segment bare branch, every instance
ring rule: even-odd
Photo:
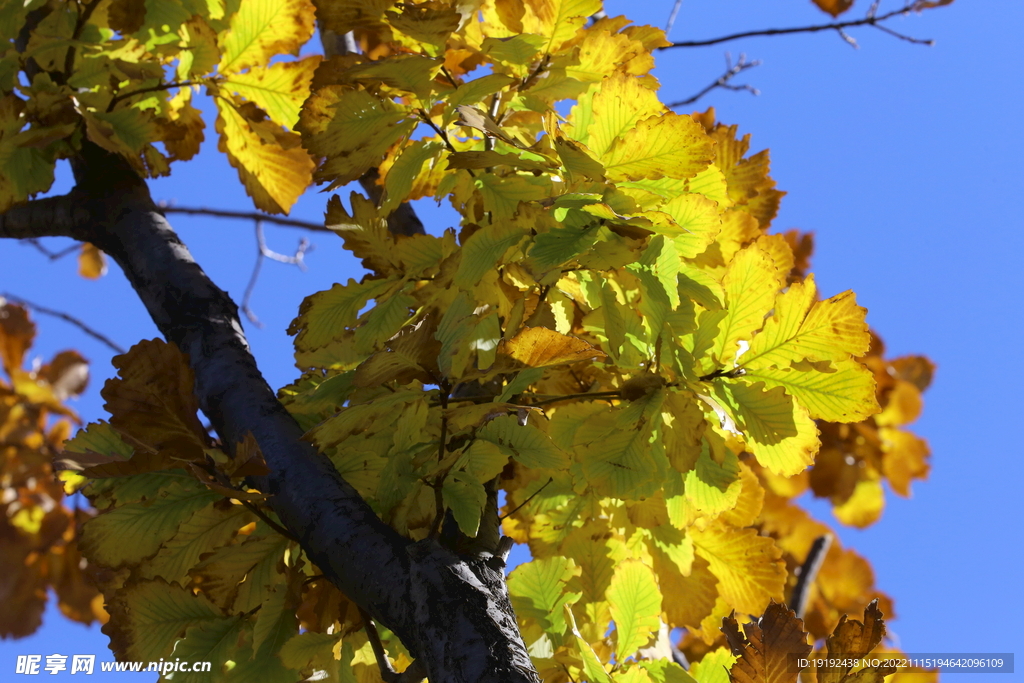
[[[671,11],[664,30],[666,37],[673,27],[682,4],[682,0],[675,0],[673,7]]]
[[[124,354],[125,350],[107,337],[89,326],[77,318],[67,313],[42,306],[29,301],[21,297],[4,292],[0,292],[0,299],[5,299],[33,310],[38,313],[59,318],[77,327],[86,334],[96,339],[110,348],[118,354]]]
[[[255,286],[258,279],[264,257],[280,262],[298,266],[303,272],[307,269],[304,260],[305,253],[312,250],[313,246],[305,238],[301,239],[294,255],[289,256],[273,251],[267,247],[263,231],[262,220],[255,220],[255,231],[257,243],[257,258],[250,279],[243,296],[241,308],[250,322],[259,328],[264,327],[249,304]]]
[[[57,252],[52,251],[46,247],[36,238],[29,238],[20,240],[22,244],[27,244],[33,247],[52,261],[58,260],[80,249],[81,245],[77,244],[73,244]]]
[[[748,31],[705,40],[689,41],[677,41],[666,47],[657,48],[661,50],[684,47],[697,47],[708,46],[749,37],[781,35],[801,33],[811,33],[825,31],[836,31],[842,33],[845,29],[863,26],[870,26],[891,32],[880,26],[882,22],[898,16],[904,16],[913,11],[918,11],[926,7],[918,2],[911,2],[900,8],[881,15],[876,15],[877,3],[871,7],[867,15],[860,19],[833,23],[780,29],[768,29]],[[932,45],[934,41],[911,38],[896,34],[899,38],[918,44]]]
[[[176,213],[191,215],[205,215],[222,218],[241,219],[255,221],[261,221],[287,227],[293,227],[322,232],[334,232],[320,224],[255,212],[234,211],[205,208],[174,206],[162,201],[158,206],[163,214]]]
[[[810,588],[813,584],[831,545],[833,538],[831,534],[825,534],[815,539],[803,564],[800,569],[797,582],[792,591],[789,607],[795,612],[798,618],[802,618],[806,609]]]
[[[760,60],[746,61],[746,54],[741,54],[736,64],[732,64],[730,54],[726,52],[726,71],[716,80],[690,98],[670,104],[670,108],[686,106],[694,103],[713,90],[718,88],[735,91],[747,91],[756,96],[760,94],[756,88],[748,84],[738,85],[731,84],[730,80],[743,71],[756,67],[761,64]]]

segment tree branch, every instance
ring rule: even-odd
[[[33,310],[41,314],[59,318],[77,327],[86,334],[96,339],[118,354],[124,354],[125,350],[107,337],[89,326],[77,318],[67,313],[42,306],[29,301],[21,297],[4,292],[0,292],[0,301],[5,299]]]
[[[88,221],[88,216],[79,203],[80,197],[73,192],[65,195],[33,200],[13,207],[6,212],[0,215],[0,237],[23,239],[57,236],[78,238],[75,233],[79,226]]]
[[[257,258],[248,284],[244,293],[241,305],[242,310],[250,322],[260,328],[264,327],[250,306],[250,300],[259,276],[263,260],[267,258],[283,263],[298,266],[301,271],[307,270],[304,260],[304,254],[313,249],[306,238],[301,239],[294,256],[286,256],[267,248],[261,219],[255,221],[255,233],[257,244]]]
[[[236,304],[206,276],[150,197],[148,188],[124,160],[85,141],[80,155],[71,159],[77,183],[69,197],[30,203],[0,216],[0,236],[23,238],[62,235],[93,243],[119,264],[165,338],[186,353],[195,377],[194,393],[223,444],[230,448],[251,432],[266,460],[271,474],[252,478],[251,485],[268,495],[268,503],[308,556],[334,585],[401,640],[430,680],[457,683],[536,683],[540,682],[520,634],[508,596],[502,558],[483,551],[476,557],[461,557],[430,539],[413,543],[382,522],[354,488],[343,479],[329,459],[317,453],[261,375],[243,333]]]
[[[827,31],[837,31],[843,36],[845,29],[863,26],[871,26],[895,35],[900,38],[917,44],[932,45],[934,41],[910,38],[894,32],[880,25],[882,22],[897,16],[904,16],[913,11],[919,11],[929,6],[918,1],[910,3],[900,8],[881,15],[876,15],[873,10],[861,19],[808,26],[779,29],[768,29],[748,31],[705,40],[689,41],[677,41],[658,50],[686,47],[700,47],[713,45],[749,37],[781,35]]]
[[[287,218],[259,212],[251,212],[214,209],[202,207],[189,207],[175,206],[162,201],[158,206],[161,213],[168,214],[204,215],[222,218],[240,219],[255,221],[262,221],[276,225],[299,228],[321,232],[334,232],[321,224]]]
[[[726,53],[726,70],[719,78],[691,97],[668,105],[671,108],[686,106],[694,103],[713,90],[718,88],[736,91],[747,91],[756,96],[760,92],[751,85],[734,85],[729,82],[732,78],[746,70],[759,66],[761,63],[758,59],[747,63],[745,54],[741,54],[736,64],[732,65],[730,53]]]
[[[797,582],[792,591],[789,607],[795,612],[798,618],[802,618],[806,610],[810,589],[813,584],[831,545],[833,538],[831,534],[825,534],[815,539],[807,556],[800,570]]]

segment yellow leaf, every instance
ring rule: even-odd
[[[198,77],[206,76],[216,67],[221,57],[217,42],[217,35],[203,17],[196,15],[178,28],[178,34],[182,41],[183,48],[179,54],[179,62],[177,68],[178,79],[183,81]]]
[[[79,258],[79,274],[83,277],[90,279],[98,279],[107,273],[107,267],[105,257],[102,251],[90,243],[83,243]]]
[[[742,381],[716,381],[714,386],[716,395],[739,427],[749,450],[753,453],[760,464],[775,473],[784,476],[789,476],[799,473],[812,464],[820,445],[817,427],[804,408],[798,404],[779,387],[764,392],[762,382],[750,385]]]
[[[586,146],[600,158],[608,151],[614,141],[633,129],[640,120],[665,112],[665,107],[654,92],[643,86],[637,78],[621,74],[616,74],[581,96],[570,112],[565,130],[567,135]]]
[[[249,67],[262,67],[268,64],[273,56],[284,53],[297,54],[300,47],[306,43],[312,35],[315,21],[313,5],[307,0],[246,0],[239,5],[239,11],[232,16],[229,28],[220,34],[222,58],[219,69],[223,73],[238,73]]]
[[[745,376],[751,379],[764,381],[768,388],[781,386],[807,410],[812,418],[838,422],[858,422],[880,411],[875,393],[875,382],[873,373],[853,358],[827,364],[800,364],[800,366],[746,368]]]
[[[880,518],[885,505],[885,492],[876,475],[866,477],[858,480],[851,496],[841,504],[833,507],[833,513],[841,523],[858,528],[865,528],[876,522]]]
[[[722,227],[722,219],[715,202],[705,197],[695,194],[681,194],[655,209],[670,216],[675,225],[657,225],[653,228],[656,232],[672,237],[680,256],[687,258],[693,258],[705,251],[718,235]]]
[[[511,339],[504,339],[499,343],[498,354],[526,367],[543,367],[578,362],[584,360],[605,358],[605,354],[584,340],[541,327],[524,327]]]
[[[910,484],[913,479],[926,477],[930,469],[928,461],[930,451],[927,442],[908,432],[892,428],[881,428],[879,432],[883,448],[883,473],[896,493],[905,497],[910,497]]]
[[[920,414],[923,404],[920,390],[910,382],[903,380],[896,380],[895,385],[888,393],[885,398],[885,409],[874,419],[879,426],[894,427],[904,425],[914,421]]]
[[[416,121],[409,118],[409,113],[403,106],[392,103],[390,99],[381,99],[363,90],[356,90],[343,86],[328,86],[315,91],[304,103],[296,129],[302,134],[304,145],[309,152],[324,159],[314,176],[318,182],[331,182],[330,189],[357,179],[370,168],[379,164],[385,153],[394,143],[406,136],[416,127]]]
[[[235,93],[256,104],[265,111],[271,120],[290,129],[294,129],[299,119],[299,114],[303,103],[309,94],[309,88],[314,72],[322,59],[318,56],[313,56],[301,60],[277,63],[266,67],[255,67],[242,74],[229,74],[222,85],[224,89]]]
[[[762,331],[754,337],[749,351],[742,359],[743,367],[758,368],[773,364],[783,366],[791,362],[805,359],[810,361],[841,360],[866,353],[870,345],[870,335],[865,320],[866,310],[856,305],[855,296],[851,290],[815,304],[816,287],[812,274],[805,281],[791,284],[787,291],[776,297],[773,316],[766,322]]]
[[[219,96],[216,100],[219,114],[215,125],[220,137],[218,148],[227,154],[229,162],[238,170],[240,179],[258,209],[271,213],[287,213],[310,183],[314,163],[299,144],[298,136],[284,131],[271,122],[262,120],[250,109],[239,107]]]
[[[538,34],[547,37],[546,43],[541,47],[544,54],[554,54],[567,41],[573,37],[592,15],[601,10],[602,4],[601,0],[526,0],[525,4],[527,11],[522,19],[523,32]]]
[[[646,644],[654,632],[659,629],[662,599],[653,571],[638,560],[628,560],[617,565],[608,588],[607,597],[616,629],[616,660],[621,662],[634,655],[637,649]]]
[[[752,615],[761,613],[771,599],[782,600],[787,576],[785,564],[781,559],[781,552],[771,538],[760,536],[755,529],[739,529],[716,523],[703,530],[696,527],[690,529],[697,555],[708,561],[710,570],[719,579],[718,592],[734,610]]]
[[[702,127],[687,115],[678,115],[671,112],[643,119],[617,139],[608,151],[600,156],[608,178],[615,180],[637,180],[645,178],[656,179],[665,176],[677,178],[690,178],[706,168],[714,159],[714,143],[705,133]]]
[[[740,251],[729,265],[723,281],[726,296],[727,314],[720,324],[719,333],[715,340],[714,353],[721,365],[731,364],[735,359],[739,342],[749,340],[755,331],[763,327],[765,315],[772,309],[777,294],[783,285],[783,278],[771,256],[755,244]]]

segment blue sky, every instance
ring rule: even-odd
[[[883,519],[867,530],[840,529],[841,542],[871,559],[879,587],[894,598],[899,617],[888,625],[899,646],[909,652],[1012,652],[1021,641],[1005,618],[1024,613],[1018,581],[1020,527],[1010,503],[1018,497],[1024,472],[1013,434],[1020,418],[1014,359],[1021,350],[1022,234],[1024,133],[1020,123],[1022,63],[1015,49],[1024,20],[1024,3],[989,0],[963,1],[893,22],[890,27],[913,36],[936,39],[935,47],[916,46],[868,28],[850,31],[861,47],[854,50],[834,33],[748,39],[713,47],[670,50],[657,55],[663,100],[685,100],[723,71],[725,51],[764,62],[736,80],[759,88],[761,95],[715,90],[694,108],[716,107],[719,119],[752,134],[753,151],[771,148],[772,174],[786,195],[774,227],[815,232],[814,273],[825,297],[853,288],[892,356],[922,352],[939,365],[935,382],[926,394],[924,415],[912,428],[931,442],[933,472],[927,481],[915,483],[910,501],[889,494]],[[125,347],[158,333],[117,267],[95,283],[78,278],[73,258],[51,263],[28,246],[0,240],[0,289],[43,305],[72,312]],[[273,387],[295,379],[287,327],[303,297],[361,272],[333,235],[313,234],[308,272],[266,262],[252,304],[266,327],[245,326],[260,366]],[[743,30],[824,23],[828,18],[807,0],[684,0],[670,39],[706,39]],[[172,215],[173,224],[209,276],[240,301],[257,251],[251,223]],[[181,205],[250,210],[251,206],[234,173],[209,138],[199,158],[152,185],[154,197]],[[70,624],[51,608],[43,628],[29,640],[0,642],[0,680],[12,680],[17,654],[97,654],[99,660],[111,659],[101,632]],[[34,352],[45,359],[62,348],[77,348],[92,361],[93,383],[76,407],[87,421],[104,416],[98,390],[111,374],[109,350],[61,321],[35,316],[40,332]],[[637,22],[664,26],[672,1],[606,2],[609,14],[626,14]],[[320,222],[327,196],[312,189],[295,207],[294,217]],[[267,227],[269,246],[284,253],[294,249],[302,231]],[[425,207],[421,212],[434,230],[449,227],[451,217]],[[833,522],[828,505],[811,501],[815,516]],[[117,674],[116,681],[151,681],[153,676]],[[860,16],[870,3],[859,0],[849,16]],[[71,182],[64,172],[55,190],[65,191]],[[881,9],[898,7],[902,0],[888,0]]]

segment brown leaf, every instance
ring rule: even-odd
[[[874,600],[864,609],[864,623],[856,620],[849,621],[847,615],[843,615],[833,633],[826,640],[829,659],[846,659],[855,660],[865,657],[880,643],[885,634],[885,628],[882,614],[878,607],[878,601]],[[818,683],[838,683],[845,680],[852,667],[844,666],[817,670]]]
[[[734,619],[726,618],[723,628],[734,652],[740,657],[730,671],[730,681],[737,683],[796,683],[799,671],[796,660],[809,654],[813,648],[807,642],[807,635],[804,631],[802,621],[784,605],[773,601],[758,621],[744,625],[745,639],[740,636]]]
[[[235,477],[262,476],[268,475],[270,471],[252,432],[247,432],[244,438],[236,447],[235,454],[229,469],[228,474]]]
[[[519,365],[525,367],[541,367],[573,363],[585,360],[605,358],[605,354],[582,339],[562,334],[550,329],[541,327],[524,327],[511,339],[504,339],[498,344],[497,352],[499,363],[503,361],[511,366]]]
[[[108,20],[110,27],[126,36],[136,32],[141,28],[144,22],[146,13],[145,0],[112,0],[107,13]]]
[[[6,303],[0,298],[0,355],[5,369],[9,376],[17,369],[21,368],[25,352],[31,347],[35,334],[35,326],[29,319],[26,309],[20,306]]]
[[[854,0],[813,0],[816,5],[821,9],[834,17],[836,17],[850,9],[852,7]]]
[[[193,393],[193,373],[184,356],[177,347],[158,340],[144,340],[131,348],[128,353],[114,358],[113,363],[118,370],[119,377],[107,381],[101,393],[106,402],[105,408],[111,415],[110,424],[118,431],[135,439],[159,452],[161,456],[182,460],[196,460],[204,457],[203,449],[206,445],[208,435],[197,417],[198,403]]]
[[[88,363],[77,351],[70,350],[59,352],[50,363],[42,367],[38,374],[49,383],[56,398],[62,401],[71,396],[78,396],[84,391],[88,383],[89,375]]]
[[[458,125],[470,127],[478,130],[489,136],[497,138],[515,147],[524,148],[522,144],[505,133],[498,124],[489,115],[478,108],[470,105],[460,105],[456,107],[459,116]]]
[[[81,251],[79,255],[79,274],[88,279],[97,279],[106,274],[107,268],[105,256],[102,251],[90,243],[83,243]]]

